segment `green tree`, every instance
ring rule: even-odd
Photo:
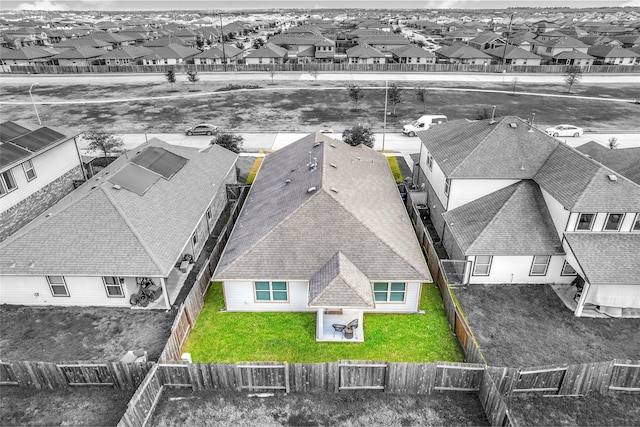
[[[219,145],[235,153],[240,153],[240,148],[243,142],[243,136],[239,135],[227,133],[220,133],[214,137],[211,141],[211,145]]]
[[[477,109],[475,114],[473,117],[474,120],[480,120],[489,119],[493,117],[495,118],[503,116],[509,115],[507,111],[504,111],[493,106],[484,106]],[[494,113],[493,109],[496,108],[495,113]]]
[[[188,70],[187,73],[188,80],[193,84],[193,88],[192,91],[193,91],[197,90],[195,88],[196,83],[199,81],[199,77],[197,71],[193,70]]]
[[[355,105],[355,107],[353,111],[358,111],[358,102],[363,98],[364,94],[363,89],[359,86],[356,84],[351,83],[347,86],[349,97],[354,101]]]
[[[392,104],[392,116],[396,116],[396,111],[397,105],[402,102],[402,92],[403,88],[398,86],[393,82],[388,89],[388,102]]]
[[[417,100],[422,103],[423,107],[423,113],[426,113],[426,103],[427,97],[426,88],[422,86],[418,86],[414,88],[415,92],[415,95]]]
[[[264,45],[264,41],[262,38],[258,37],[253,40],[252,46],[254,49],[258,49]]]
[[[234,45],[239,49],[244,50],[244,44],[240,41],[239,41]]]
[[[108,154],[122,151],[124,143],[121,137],[118,137],[111,133],[92,130],[84,134],[83,138],[88,142],[87,147],[89,150],[102,151],[105,161],[105,165],[109,163]]]
[[[275,64],[271,64],[270,68],[269,69],[269,74],[271,78],[271,85],[275,84],[274,83],[274,78],[277,73],[276,67]]]
[[[317,82],[317,79],[320,73],[319,65],[316,63],[314,63],[310,65],[309,74],[314,78],[314,82]]]
[[[565,74],[565,80],[568,85],[568,93],[571,93],[572,86],[579,84],[582,78],[582,69],[578,66],[573,66],[568,68]]]
[[[344,131],[342,135],[342,138],[344,142],[350,145],[355,146],[363,144],[371,148],[373,148],[375,140],[375,136],[369,127],[359,124]]]
[[[174,85],[176,81],[176,77],[175,73],[173,69],[169,69],[166,73],[165,76],[167,80],[170,84],[171,86],[171,90],[175,89],[174,88]]]

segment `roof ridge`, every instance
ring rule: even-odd
[[[113,206],[116,211],[130,230],[136,239],[156,266],[161,274],[165,273],[159,261],[156,256],[150,248],[144,241],[139,233],[135,228],[131,222],[126,216],[114,199],[103,187],[105,184],[99,187],[105,195],[107,199]]]
[[[485,136],[464,158],[451,172],[449,175],[454,175],[459,168],[478,150],[480,146],[481,146],[486,142],[488,137],[498,128],[498,125],[501,125],[506,118],[511,116],[505,116],[498,122],[496,126],[493,127]]]

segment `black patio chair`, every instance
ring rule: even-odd
[[[342,324],[332,324],[333,329],[334,327],[334,332],[333,336],[335,337],[336,332],[338,332],[342,334],[342,335],[344,339],[344,331],[347,326]]]
[[[356,330],[358,327],[359,326],[358,319],[354,319],[346,325],[346,328],[349,329],[353,330],[354,334],[354,337],[357,338],[357,330]]]

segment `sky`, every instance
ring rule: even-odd
[[[295,9],[350,8],[376,8],[447,9],[451,8],[470,9],[502,8],[513,7],[573,7],[577,8],[627,6],[640,7],[640,0],[476,0],[388,0],[384,1],[372,0],[351,0],[347,1],[325,0],[181,0],[166,1],[162,0],[41,0],[29,1],[1,0],[0,9],[5,10],[92,10],[105,11],[114,10],[118,11],[137,10],[205,10],[238,9],[288,8]]]

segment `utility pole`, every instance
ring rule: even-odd
[[[42,124],[37,108],[32,95],[32,90],[34,86],[38,84],[37,82],[31,85],[28,92],[29,92],[30,97],[36,114],[39,124],[39,125],[43,125]]]
[[[226,57],[224,39],[223,30],[222,17],[222,13],[219,13],[220,23],[220,38],[222,46],[223,58],[223,63],[224,71],[226,72],[227,70]]]
[[[385,81],[385,103],[384,114],[383,129],[382,150],[384,152],[385,144],[386,129],[387,115],[388,93],[388,81]]]
[[[516,12],[515,12],[511,14],[508,28],[506,36],[505,45],[503,53],[502,64],[503,71],[505,70],[506,58],[506,53],[510,35],[512,23],[514,16]]]

